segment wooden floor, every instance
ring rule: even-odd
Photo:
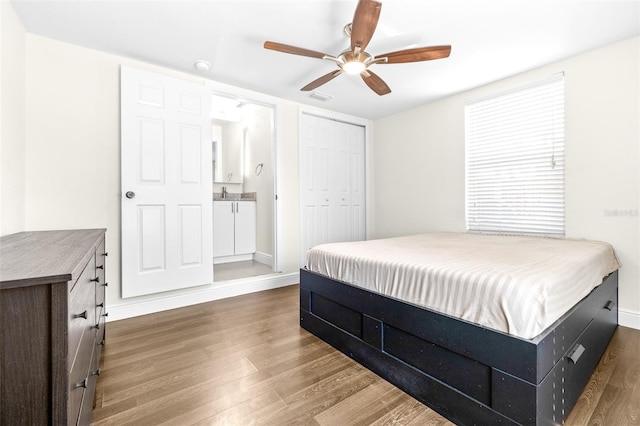
[[[449,425],[453,424],[299,327],[298,285],[110,323],[106,327],[107,338],[101,361],[101,374],[97,383],[96,402],[93,418],[96,425],[245,425],[253,424],[276,425]],[[620,326],[566,424],[571,425],[640,425],[640,331]]]

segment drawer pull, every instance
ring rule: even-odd
[[[104,307],[104,302],[101,303],[95,306],[98,307]]]
[[[101,316],[105,317],[108,317],[109,314],[107,313],[109,312],[105,313]]]
[[[104,252],[106,253],[102,253],[102,256],[106,257],[107,255],[108,257],[108,252]]]
[[[610,311],[615,307],[616,303],[614,301],[610,300],[605,304],[604,308]]]
[[[100,324],[99,323],[95,325],[94,328],[98,330],[100,329]]]
[[[100,371],[99,367],[96,371],[91,373],[91,376],[100,376],[101,371]]]
[[[103,285],[102,283],[102,286],[107,287],[108,285],[108,284],[106,281]]]
[[[87,378],[85,378],[82,382],[75,384],[73,388],[75,389],[80,388],[87,388]]]
[[[72,317],[73,319],[82,318],[87,319],[87,312],[85,309],[85,311],[79,314],[73,314]]]
[[[580,344],[578,344],[568,355],[568,356],[569,361],[576,365],[578,361],[580,357],[581,357],[585,350],[584,346]]]
[[[90,279],[90,282],[97,282],[95,283],[99,282],[99,277],[94,278]]]
[[[98,345],[100,346],[104,346],[105,342],[104,338]]]
[[[104,269],[104,265],[99,265],[95,267],[97,268],[95,269],[102,269],[102,270]]]

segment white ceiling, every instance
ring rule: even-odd
[[[74,44],[152,63],[298,102],[370,119],[376,119],[599,47],[640,34],[640,0],[384,0],[377,29],[367,49],[373,55],[414,47],[447,44],[453,45],[450,58],[418,63],[372,65],[372,70],[386,81],[393,93],[381,97],[372,92],[358,76],[342,75],[316,90],[334,97],[323,103],[298,90],[311,81],[337,68],[329,61],[265,50],[262,43],[268,40],[337,55],[350,44],[342,28],[352,20],[357,1],[303,0],[160,1],[54,0],[11,0],[27,31]],[[213,66],[206,73],[196,70],[193,63],[198,59],[208,60]]]

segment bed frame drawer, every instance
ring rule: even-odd
[[[538,386],[498,370],[494,370],[492,376],[492,408],[523,424],[536,424],[536,418],[549,420],[549,424],[559,424],[564,421],[582,392],[617,326],[617,310],[608,308],[604,302],[598,313],[571,344],[567,344],[568,349]],[[617,288],[605,298],[617,305]]]

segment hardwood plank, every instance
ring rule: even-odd
[[[299,327],[298,285],[282,288],[106,324],[108,337],[101,360],[102,368],[96,391],[95,425],[209,425],[213,424],[300,425],[454,425],[446,419]],[[640,331],[620,326],[566,423],[571,426],[596,424],[637,425],[640,419]]]

